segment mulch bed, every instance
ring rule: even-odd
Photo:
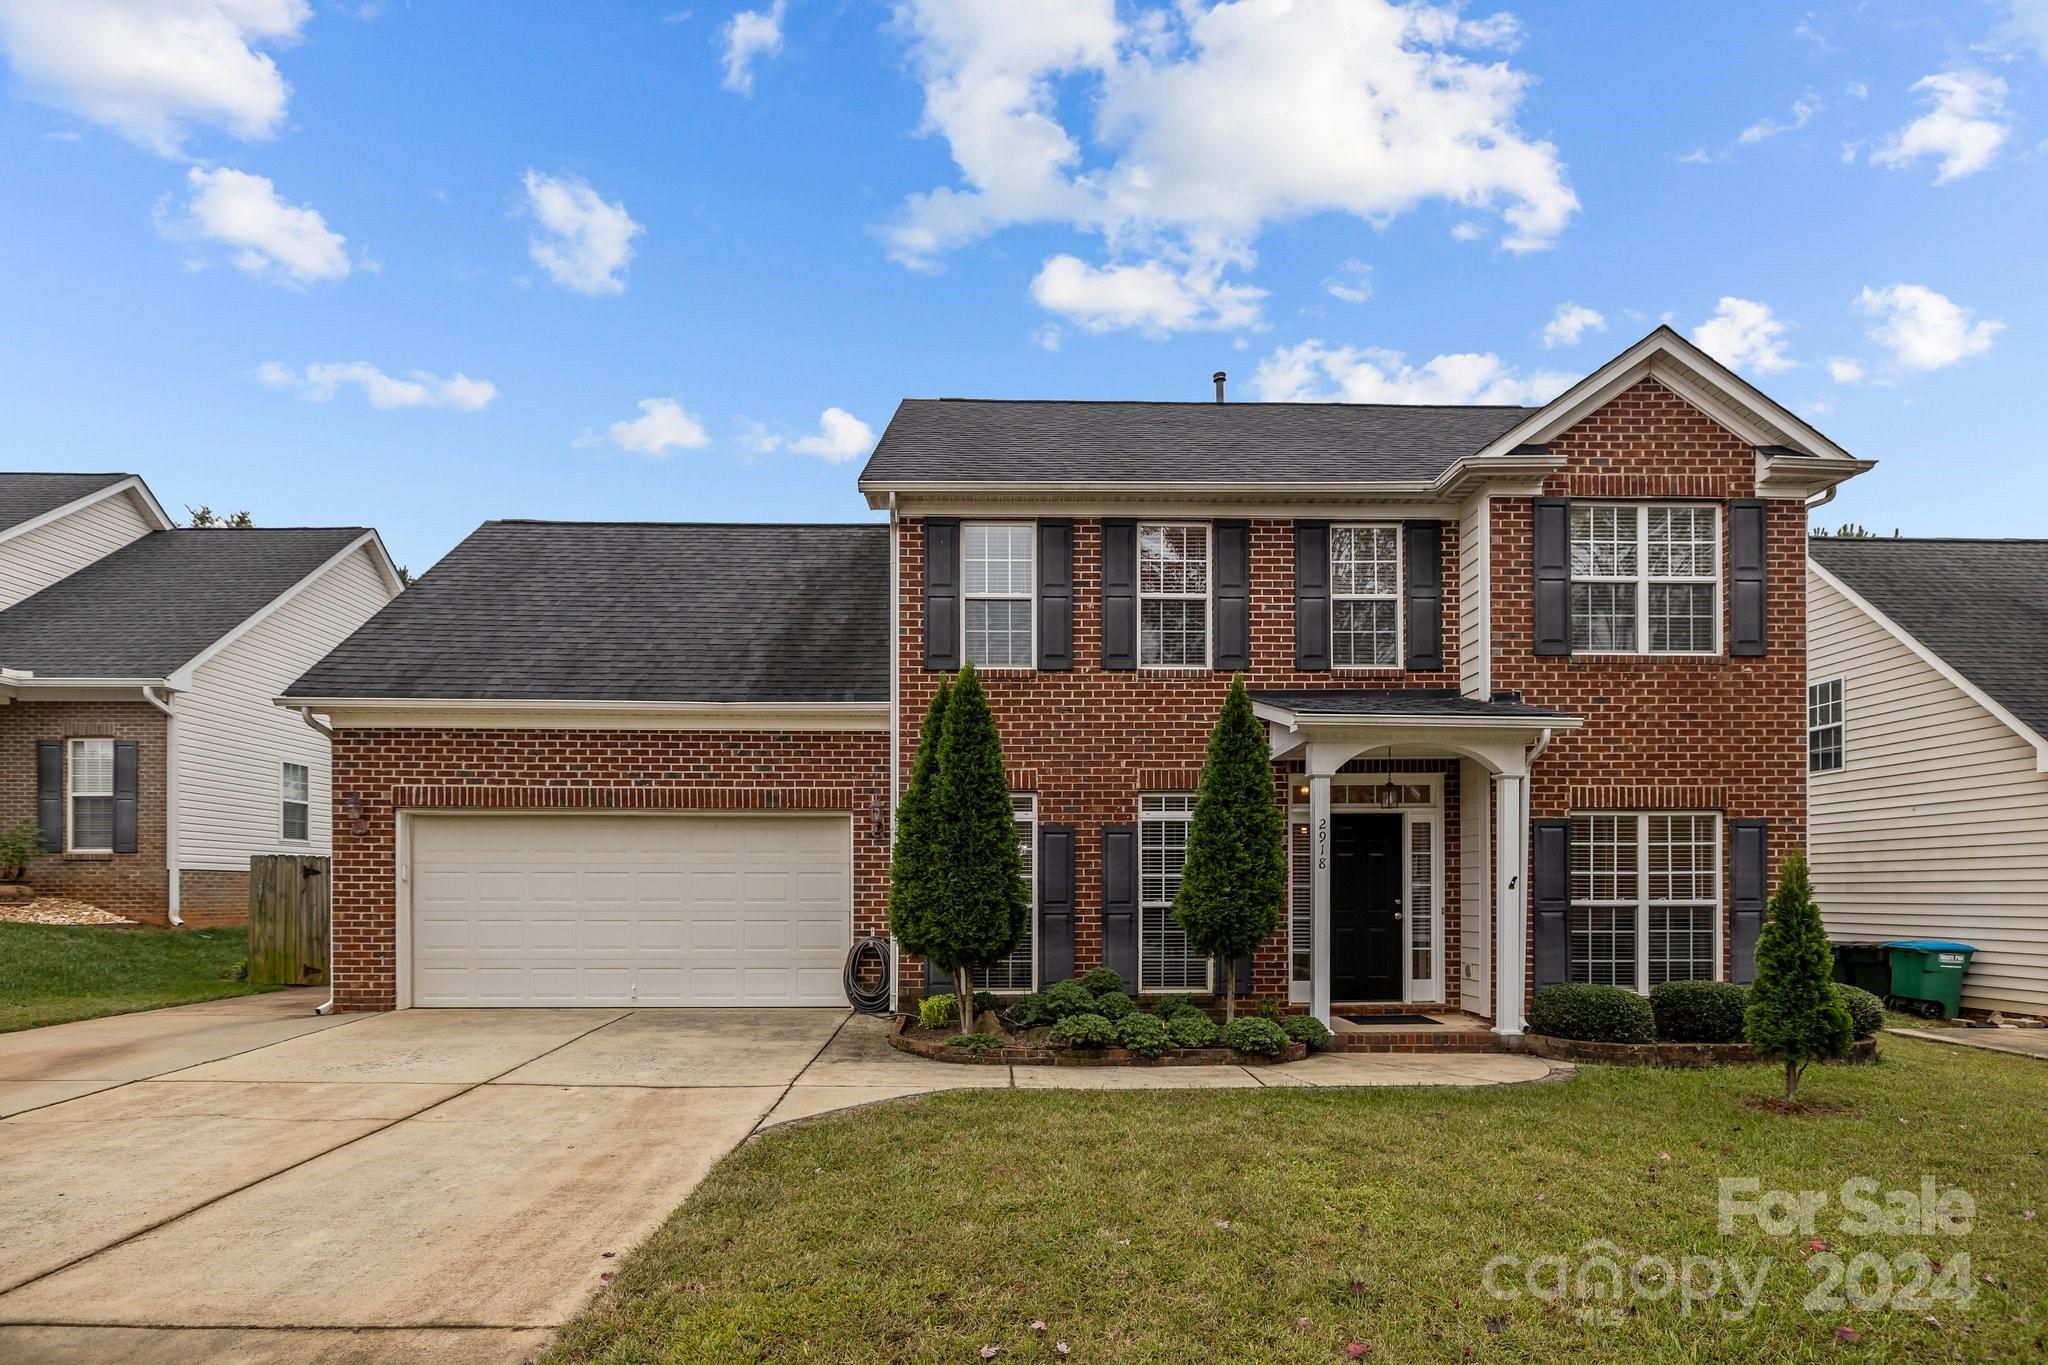
[[[42,896],[30,901],[0,904],[0,923],[9,923],[66,926],[134,927],[132,921],[85,902],[54,896]]]
[[[1753,1064],[1762,1060],[1748,1043],[1711,1044],[1663,1042],[1635,1044],[1581,1041],[1531,1033],[1523,1036],[1521,1049],[1550,1060],[1616,1065],[1633,1065],[1687,1068],[1723,1065]],[[1856,1064],[1874,1062],[1878,1054],[1875,1038],[1855,1041],[1845,1062]]]
[[[1286,1051],[1274,1056],[1239,1053],[1224,1047],[1196,1049],[1170,1049],[1157,1058],[1145,1058],[1118,1047],[1084,1050],[1066,1050],[1037,1045],[1014,1037],[1001,1049],[973,1049],[949,1046],[945,1040],[957,1034],[953,1031],[917,1031],[907,1017],[898,1015],[891,1030],[890,1043],[897,1050],[938,1061],[965,1065],[1031,1065],[1073,1067],[1129,1066],[1275,1065],[1300,1060],[1309,1055],[1305,1043],[1291,1043]]]

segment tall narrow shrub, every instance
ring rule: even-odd
[[[1832,982],[1832,950],[1813,896],[1806,859],[1795,849],[1781,862],[1778,883],[1756,949],[1756,979],[1750,987],[1745,1018],[1745,1035],[1760,1056],[1785,1062],[1785,1101],[1796,1104],[1799,1081],[1808,1063],[1846,1055],[1853,1041],[1853,1023]]]
[[[925,954],[931,906],[938,892],[937,873],[939,862],[934,845],[936,786],[941,736],[951,694],[951,682],[943,677],[929,704],[921,728],[908,785],[898,803],[891,863],[888,917],[891,933],[903,951],[919,955]]]
[[[1255,715],[1241,676],[1234,678],[1219,718],[1211,732],[1189,833],[1184,868],[1172,911],[1194,951],[1223,958],[1226,1020],[1234,1019],[1236,961],[1274,934],[1286,905],[1288,868],[1285,848],[1286,820],[1276,801],[1267,733]]]
[[[954,974],[958,999],[972,1001],[971,969],[991,965],[1014,950],[1026,932],[1029,903],[1001,744],[994,717],[971,662],[962,669],[947,706],[939,746],[933,810],[936,890],[924,928],[925,956]],[[973,1032],[972,1008],[962,1008],[963,1032]]]

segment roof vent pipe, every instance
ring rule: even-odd
[[[1215,401],[1220,404],[1226,402],[1225,389],[1227,378],[1226,372],[1219,370],[1212,375],[1215,388]]]

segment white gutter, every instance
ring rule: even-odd
[[[178,862],[178,769],[179,723],[168,692],[161,699],[150,686],[141,688],[143,698],[166,715],[165,738],[165,862],[167,874],[167,916],[171,927],[182,927],[181,900],[181,880]]]
[[[330,924],[328,933],[329,945],[327,972],[329,983],[329,994],[327,1000],[315,1008],[315,1014],[323,1016],[331,1014],[336,1004],[336,982],[334,962],[334,935],[332,921],[332,820],[330,816]],[[324,736],[332,746],[333,731],[314,717],[309,708],[296,708],[303,722]],[[333,797],[332,752],[330,747],[329,801],[331,806]]]
[[[888,829],[893,853],[893,838],[899,794],[901,717],[900,710],[900,535],[897,494],[892,489],[888,495],[890,550],[890,625],[889,638],[890,722],[888,800]],[[889,1008],[893,1015],[897,1010],[900,969],[894,937],[890,934],[890,949],[887,957],[889,974]]]
[[[1547,750],[1553,740],[1553,728],[1545,727],[1536,743],[1529,752],[1527,759],[1528,766],[1532,768]]]

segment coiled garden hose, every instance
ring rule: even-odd
[[[889,939],[870,936],[856,940],[848,954],[843,976],[844,991],[850,1004],[859,1013],[866,1015],[884,1015],[889,1012],[891,956]],[[863,974],[872,975],[872,984],[863,984]]]

